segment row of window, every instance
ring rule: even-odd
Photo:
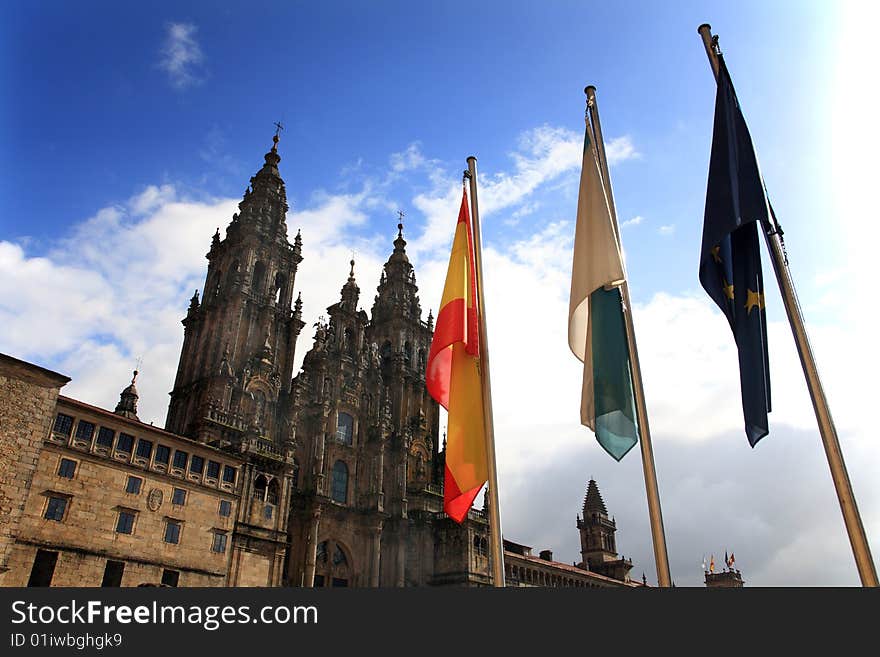
[[[53,495],[49,497],[44,515],[45,519],[60,522],[64,519],[70,498],[69,496]],[[138,512],[130,509],[119,509],[115,529],[117,534],[133,535]],[[179,544],[182,529],[183,521],[166,517],[163,541],[169,544]],[[227,538],[226,533],[214,531],[212,545],[212,552],[222,553],[226,552]],[[230,502],[221,500],[220,515],[228,515],[231,508]]]
[[[59,554],[58,552],[39,549],[36,554],[27,587],[46,587],[51,586]],[[107,559],[101,585],[103,587],[117,587],[121,586],[125,566],[125,562]],[[179,571],[168,569],[162,569],[161,585],[176,587],[179,582]]]
[[[77,462],[73,460],[61,457],[57,473],[61,477],[73,479],[76,471]],[[143,482],[142,478],[134,476],[129,476],[126,485],[126,493],[133,494],[140,494]],[[172,505],[185,506],[187,497],[187,490],[180,488],[173,488],[172,497]],[[227,500],[220,500],[219,515],[227,517],[231,514],[231,503]]]
[[[124,454],[131,454],[134,449],[135,456],[148,460],[153,459],[153,464],[166,465],[186,471],[189,464],[188,472],[199,475],[205,474],[208,478],[220,479],[222,470],[222,481],[234,485],[236,478],[236,468],[210,460],[206,460],[202,457],[194,454],[190,456],[186,451],[175,450],[173,455],[170,447],[160,444],[155,444],[151,441],[122,432],[116,437],[115,430],[102,426],[98,427],[93,423],[81,419],[77,424],[75,439],[90,443],[94,437],[96,446],[113,450],[115,438],[115,451]],[[69,438],[73,427],[74,417],[58,412],[52,434]]]
[[[585,587],[589,588],[598,587],[598,585],[587,583],[577,578],[557,575],[552,575],[539,570],[535,570],[506,564],[505,569],[507,578],[512,581],[516,580],[536,586],[555,587]]]
[[[120,587],[121,585],[125,567],[125,562],[112,560],[108,560],[105,565],[105,569],[101,585],[103,587]],[[162,569],[161,584],[165,586],[178,587],[180,572],[179,571],[168,569]]]
[[[44,515],[44,518],[48,520],[62,521],[64,517],[71,496],[60,494],[50,496]],[[181,506],[185,505],[186,495],[186,491],[181,489],[174,489],[172,500],[173,504]],[[220,500],[218,510],[218,515],[222,517],[229,517],[231,514],[231,502],[228,500]],[[129,482],[129,486],[126,492],[135,493],[139,492],[140,482],[137,478],[130,477]],[[138,483],[132,485],[132,478]],[[132,533],[129,531],[119,532],[122,533]],[[138,490],[133,490],[136,485]]]

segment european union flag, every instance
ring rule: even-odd
[[[726,316],[733,332],[739,355],[741,389],[746,433],[752,447],[768,433],[768,416],[771,406],[764,289],[759,248],[758,222],[764,228],[771,225],[769,206],[750,135],[723,58],[719,55],[719,71],[699,273],[700,283]]]

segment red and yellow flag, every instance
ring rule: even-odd
[[[444,511],[457,522],[461,523],[488,477],[480,367],[479,320],[477,307],[473,241],[467,199],[464,191],[442,298],[427,364],[426,385],[431,396],[448,411],[444,493]]]

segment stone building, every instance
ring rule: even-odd
[[[301,297],[293,298],[297,269],[304,256],[302,236],[288,242],[286,191],[279,172],[278,137],[253,178],[222,239],[218,230],[211,240],[204,291],[193,295],[183,320],[184,338],[164,430],[138,421],[135,381],[123,391],[114,413],[57,394],[68,378],[5,356],[0,363],[0,387],[9,393],[0,402],[1,502],[12,511],[0,530],[0,584],[107,585],[159,584],[217,586],[482,586],[491,584],[486,511],[473,508],[460,526],[442,513],[443,452],[438,404],[426,393],[424,371],[433,331],[433,317],[423,319],[416,280],[400,223],[391,254],[383,267],[369,316],[362,308],[353,260],[337,300],[317,323],[300,372],[292,372],[298,339],[303,327]],[[591,481],[579,526],[583,563],[570,566],[552,561],[552,554],[532,557],[530,548],[506,541],[505,563],[513,585],[582,586],[629,585],[630,562],[617,558],[614,531],[595,483]]]

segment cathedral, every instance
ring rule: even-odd
[[[11,511],[0,527],[0,585],[109,586],[273,586],[320,587],[491,586],[486,509],[472,509],[461,526],[442,513],[444,447],[438,407],[425,388],[425,364],[433,333],[433,316],[423,319],[414,269],[409,259],[401,224],[380,276],[369,314],[364,311],[353,259],[347,275],[340,271],[340,296],[313,327],[300,372],[293,372],[297,344],[304,327],[301,296],[294,297],[297,269],[305,255],[300,232],[289,242],[285,185],[280,175],[277,134],[222,237],[219,230],[211,238],[204,288],[193,295],[183,320],[184,338],[164,429],[139,422],[136,373],[113,412],[59,394],[68,377],[0,353],[0,504]],[[629,578],[632,562],[617,554],[614,519],[610,519],[595,481],[590,480],[578,524],[582,561],[571,565],[554,561],[548,549],[534,557],[531,547],[504,540],[505,571],[508,586],[639,586]]]

